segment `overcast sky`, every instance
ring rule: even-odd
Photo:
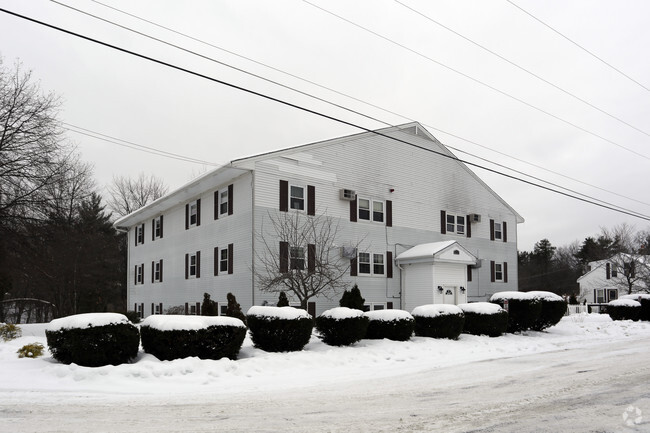
[[[61,2],[195,52],[370,116],[373,120],[327,104],[118,27],[46,0],[0,0],[0,7],[216,78],[373,129],[417,120],[461,158],[524,177],[470,156],[467,152],[641,214],[650,215],[649,173],[650,163],[650,34],[648,1],[538,1],[524,0],[460,1],[391,0],[367,1],[282,0],[276,1],[100,1],[106,5],[188,35],[195,41],[92,1],[65,0]],[[7,67],[19,58],[44,88],[62,96],[60,119],[66,123],[152,148],[215,164],[246,156],[359,132],[351,127],[74,37],[0,12],[0,52]],[[518,226],[519,250],[532,250],[534,243],[545,237],[558,247],[624,222],[645,230],[650,223],[545,191],[477,168],[471,168],[527,220]],[[98,184],[103,187],[115,176],[136,176],[141,172],[162,177],[173,190],[214,166],[158,156],[69,131],[84,160],[93,163]]]

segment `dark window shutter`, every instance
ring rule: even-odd
[[[153,301],[151,304],[151,314],[153,315],[155,312],[155,307]]]
[[[160,238],[163,238],[163,215],[160,215]]]
[[[196,254],[196,278],[200,278],[200,251],[197,251]]]
[[[440,214],[441,224],[440,228],[441,234],[446,234],[446,211],[442,210],[441,210]]]
[[[389,301],[388,303],[387,301],[387,309],[391,309],[395,308],[393,306],[393,302]]]
[[[189,306],[187,302],[185,304],[185,315],[188,315],[189,313]]]
[[[491,278],[491,282],[495,282],[495,263],[494,261],[490,261],[490,266]]]
[[[189,229],[189,204],[186,204],[185,211],[185,228],[186,230]]]
[[[610,279],[611,277],[611,268],[610,263],[606,263],[606,279]]]
[[[144,245],[145,239],[145,225],[143,222],[141,226],[142,234],[142,242]]]
[[[471,265],[467,265],[467,281],[470,282],[472,281],[472,267]]]
[[[201,315],[201,304],[200,302],[196,302],[196,315]]]
[[[283,180],[279,180],[279,210],[282,211],[287,212],[288,210],[288,181]]]
[[[471,238],[472,237],[471,228],[470,215],[467,215],[466,218],[466,236],[467,238]]]
[[[137,312],[138,308],[137,307],[137,303],[134,303],[134,311]]]
[[[213,262],[214,270],[213,272],[214,276],[218,276],[219,266],[219,249],[218,247],[214,247],[214,255]]]
[[[393,224],[392,219],[392,201],[390,200],[386,200],[386,226],[391,228]]]
[[[216,220],[218,219],[219,215],[219,199],[220,199],[218,190],[216,190],[213,195],[214,197],[214,214],[213,219]]]
[[[503,242],[507,242],[507,223],[504,221],[503,220],[502,227],[502,236]]]
[[[313,273],[315,272],[316,262],[316,246],[313,244],[308,244],[308,271],[309,273]]]
[[[350,221],[353,222],[357,222],[357,197],[356,194],[354,200],[350,201]]]
[[[289,246],[288,242],[283,242],[281,241],[279,245],[280,247],[280,272],[282,273],[286,273],[288,272],[289,262]]]
[[[503,265],[503,279],[504,283],[507,283],[508,281],[508,271],[507,262],[504,262]]]
[[[234,246],[231,242],[231,244],[228,244],[228,274],[232,274],[233,272],[233,259],[234,261],[233,254]]]
[[[188,279],[189,277],[189,254],[185,254],[185,279]]]
[[[316,315],[316,303],[314,302],[308,302],[307,308],[307,312],[313,317],[317,316]]]
[[[197,199],[196,204],[197,202],[197,212],[196,225],[199,226],[200,226],[201,222],[201,199]]]
[[[135,265],[134,272],[134,284],[137,285],[138,281],[137,277],[138,273],[138,267],[139,266]]]
[[[152,241],[156,240],[155,239],[155,219],[152,219],[152,228],[151,232],[152,236]]]
[[[393,263],[392,252],[387,250],[386,255],[386,272],[387,278],[393,278]]]
[[[160,282],[163,282],[163,259],[161,259],[160,262]],[[161,308],[161,313],[162,311],[162,306]]]
[[[155,269],[155,263],[153,260],[151,263],[151,283],[154,283]]]
[[[232,215],[234,210],[234,196],[233,192],[234,188],[233,189],[233,184],[228,185],[228,215]]]
[[[307,185],[307,214],[311,216],[315,216],[315,187],[311,185]]]
[[[357,256],[356,256],[350,260],[350,276],[357,276],[357,270],[358,264],[357,266],[358,260]]]
[[[139,227],[135,226],[133,231],[134,235],[134,245],[137,246],[138,244],[138,228]]]
[[[163,314],[163,303],[159,303],[160,314]]]
[[[493,219],[490,219],[490,240],[493,241],[495,240],[495,224]]]

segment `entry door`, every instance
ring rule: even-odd
[[[451,304],[455,305],[457,303],[456,301],[456,297],[457,287],[453,286],[443,286],[443,303],[446,304]]]

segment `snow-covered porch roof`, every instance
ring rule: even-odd
[[[418,263],[434,263],[438,262],[464,264],[469,265],[476,265],[478,258],[471,253],[456,241],[447,241],[421,244],[413,247],[399,254],[396,258],[397,264]]]

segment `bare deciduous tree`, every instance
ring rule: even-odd
[[[166,194],[168,189],[163,180],[153,175],[147,177],[144,173],[140,173],[140,175],[135,179],[120,176],[113,178],[113,183],[108,187],[109,197],[107,205],[117,216],[121,217],[129,214]]]
[[[623,223],[611,229],[601,229],[602,236],[612,240],[612,244],[616,253],[612,256],[608,258],[611,266],[610,273],[611,278],[608,282],[608,286],[613,286],[618,288],[620,292],[628,294],[639,292],[647,292],[650,287],[647,283],[649,279],[647,257],[645,254],[645,237],[643,232],[636,233],[633,226]]]
[[[345,280],[350,266],[350,259],[341,257],[337,245],[339,226],[334,218],[327,216],[305,216],[298,213],[282,212],[278,215],[269,214],[271,229],[255,234],[262,248],[256,248],[255,253],[258,265],[255,269],[255,277],[261,291],[276,293],[284,291],[300,301],[301,307],[306,309],[308,301],[311,297],[322,296],[331,300],[349,286]]]

